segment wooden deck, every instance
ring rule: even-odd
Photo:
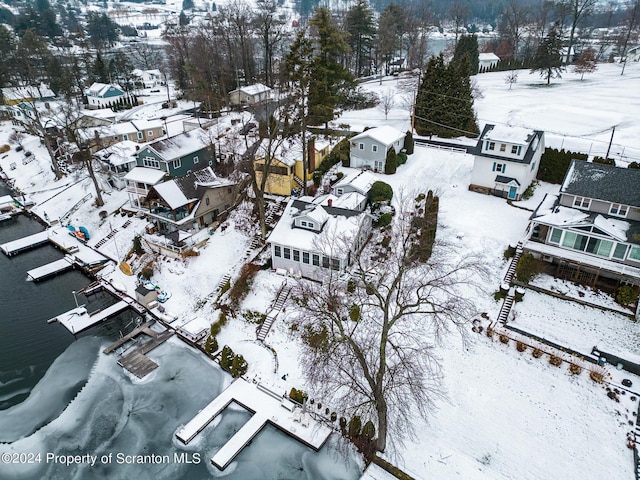
[[[127,342],[133,339],[139,335],[143,333],[149,334],[145,330],[152,326],[155,321],[149,321],[138,327],[133,330],[128,334],[124,336],[117,341],[107,347],[103,351],[103,353],[108,354],[115,350],[119,348]]]

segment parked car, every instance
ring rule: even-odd
[[[33,155],[31,151],[25,151],[25,157],[29,157]]]
[[[23,150],[25,148],[21,145],[18,145],[15,149],[16,152],[19,152]]]

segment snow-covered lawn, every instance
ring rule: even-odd
[[[638,340],[640,340],[640,325],[624,315],[578,304],[533,291],[527,291],[522,302],[517,302],[512,310],[509,323],[518,328],[545,338],[585,354],[590,354],[592,347],[597,346],[601,350],[618,355],[634,362],[640,362],[640,355],[638,351]]]

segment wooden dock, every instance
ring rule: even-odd
[[[1,249],[6,256],[11,256],[36,247],[45,243],[49,242],[49,231],[44,231],[0,245],[0,251]]]
[[[212,464],[222,471],[226,468],[247,444],[263,429],[266,424],[270,424],[302,443],[317,451],[322,447],[331,433],[331,429],[327,426],[311,419],[307,412],[302,417],[300,412],[294,411],[292,402],[262,386],[250,383],[240,378],[236,380],[216,398],[206,406],[190,421],[176,432],[175,436],[184,444],[188,444],[214,420],[231,402],[235,402],[253,414],[251,418],[211,459]]]
[[[142,333],[147,333],[146,330],[153,325],[154,321],[149,321],[138,327],[133,330],[128,334],[124,336],[117,341],[105,348],[103,351],[104,354],[108,354],[119,348],[129,341],[133,339]]]
[[[64,258],[57,260],[30,270],[27,273],[27,278],[36,282],[66,271],[74,267],[75,263],[73,259],[69,256],[65,256]]]

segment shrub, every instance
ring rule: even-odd
[[[361,311],[360,306],[356,304],[352,304],[349,310],[349,316],[352,321],[356,322],[360,320],[360,313]]]
[[[569,367],[569,370],[571,374],[575,375],[579,375],[581,372],[582,371],[582,367],[576,364],[572,363],[571,363]]]
[[[595,370],[591,370],[589,375],[592,380],[597,383],[603,383],[604,380],[604,376],[602,372]]]
[[[562,358],[555,355],[550,355],[549,362],[551,365],[559,367],[562,363],[563,362]]]
[[[223,369],[228,371],[232,363],[234,358],[234,354],[231,348],[227,345],[225,345],[222,350],[220,357],[219,364]]]
[[[381,181],[377,181],[372,184],[369,194],[370,201],[376,203],[386,201],[391,201],[393,196],[393,192],[392,187],[388,184]]]
[[[216,337],[210,335],[207,339],[205,343],[205,353],[211,356],[214,352],[218,350],[218,343]]]
[[[248,293],[253,282],[253,279],[260,269],[258,265],[253,264],[245,264],[242,268],[239,276],[233,285],[228,295],[230,306],[237,308]]]
[[[507,335],[501,334],[499,337],[500,342],[504,344],[508,344],[509,342],[509,337]]]
[[[347,110],[361,110],[376,107],[380,101],[378,96],[376,93],[360,88],[355,89],[349,89],[346,98],[336,106],[342,109]]]
[[[314,171],[312,176],[313,182],[316,187],[320,186],[322,179],[323,174],[321,171],[317,170],[315,171]]]
[[[372,421],[370,420],[366,422],[362,428],[361,433],[361,437],[369,441],[373,439],[375,435],[375,427]]]
[[[638,297],[637,292],[631,286],[623,285],[618,288],[616,295],[616,300],[620,305],[625,306],[631,305],[635,303]]]
[[[350,153],[350,142],[348,136],[337,143],[330,153],[325,157],[317,168],[317,170],[322,174],[326,173],[333,165],[342,162],[343,166],[349,167]]]
[[[606,158],[598,156],[593,157],[593,163],[603,164],[615,166],[615,160],[610,158]]]
[[[391,222],[393,217],[391,213],[383,213],[379,218],[377,222],[379,227],[384,227],[388,226]]]
[[[149,279],[153,276],[154,271],[153,264],[148,264],[150,265],[146,265],[142,270],[141,269],[140,276],[144,278]]]
[[[640,162],[634,161],[635,162],[631,162],[628,166],[628,168],[633,169],[640,169]]]
[[[540,349],[536,347],[537,348],[534,348],[532,352],[532,356],[535,358],[539,358],[543,355],[543,351]]]
[[[397,156],[397,161],[398,165],[403,165],[406,163],[407,159],[407,154],[403,152],[400,152]]]
[[[407,131],[406,136],[405,134],[404,144],[403,146],[405,151],[407,155],[410,155],[414,153],[414,144],[415,144],[412,133],[411,131]]]
[[[5,145],[0,146],[0,154],[8,152],[10,150],[10,146],[7,144],[3,144]]]
[[[587,155],[575,152],[547,148],[541,158],[537,177],[538,179],[552,183],[560,184],[563,180],[570,164],[572,159],[587,160]]]
[[[348,436],[351,438],[358,438],[360,434],[362,426],[362,423],[360,417],[356,415],[350,419],[348,426]]]
[[[246,373],[248,369],[248,364],[242,355],[239,354],[234,356],[230,369],[232,376],[236,378],[240,377]]]
[[[398,160],[397,155],[394,148],[392,146],[387,153],[385,165],[384,172],[389,175],[391,174],[395,174],[397,169],[398,164]]]
[[[488,327],[486,331],[486,333],[487,337],[492,338],[493,336],[494,330],[490,327]]]
[[[526,351],[527,346],[524,342],[518,341],[516,345],[516,347],[519,352],[523,352]]]
[[[497,290],[499,291],[494,292],[494,299],[497,303],[498,302],[502,299],[503,299],[507,296],[507,292],[506,292],[502,290]]]
[[[353,293],[355,291],[356,285],[355,281],[351,279],[349,279],[347,283],[347,290],[349,293]]]
[[[506,261],[507,260],[513,257],[515,254],[516,249],[514,247],[510,246],[508,246],[503,253],[503,257]]]
[[[389,247],[391,241],[391,237],[385,235],[382,240],[380,244],[385,249]]]
[[[289,396],[291,399],[301,404],[303,404],[308,398],[308,394],[303,391],[304,390],[299,390],[293,387],[292,386]]]
[[[516,276],[517,280],[522,282],[527,283],[537,275],[540,271],[540,266],[538,261],[531,253],[527,253],[521,256],[516,267]]]
[[[144,251],[142,247],[141,237],[140,235],[136,235],[133,240],[134,250],[137,255],[141,255],[145,252]]]
[[[522,199],[526,200],[531,198],[533,196],[536,186],[537,188],[537,183],[534,179],[526,189],[523,193],[522,198]]]

